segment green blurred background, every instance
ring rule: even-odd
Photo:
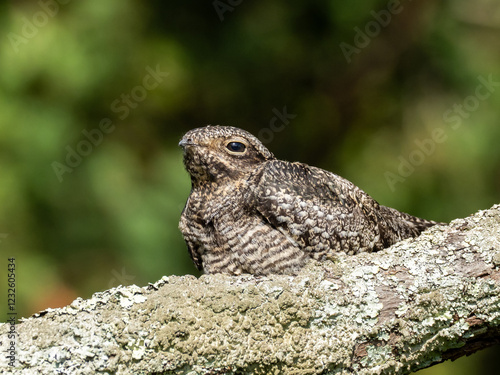
[[[145,285],[167,275],[196,274],[176,225],[191,187],[177,143],[185,131],[211,123],[242,127],[259,136],[278,158],[316,165],[346,177],[382,203],[421,217],[444,221],[468,215],[500,201],[500,48],[500,3],[496,0],[464,1],[326,1],[186,1],[180,2],[125,0],[53,0],[31,1],[0,1],[0,245],[4,275],[8,255],[17,258],[17,310],[24,317],[42,309],[66,305],[74,299],[121,284]],[[498,350],[492,349],[421,372],[427,374],[485,374],[487,364],[497,362]],[[279,118],[285,107],[289,117]],[[6,288],[0,288],[4,301]]]

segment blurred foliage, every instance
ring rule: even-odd
[[[76,296],[88,297],[94,292],[121,284],[153,282],[164,275],[196,273],[176,225],[191,186],[176,143],[187,130],[210,123],[239,126],[259,135],[280,159],[298,160],[331,170],[353,181],[383,204],[423,217],[447,221],[499,203],[500,169],[500,90],[494,84],[477,99],[477,88],[484,79],[500,82],[500,5],[496,0],[464,1],[402,1],[392,14],[387,1],[334,2],[323,0],[310,1],[240,2],[238,6],[215,7],[213,2],[180,2],[116,0],[56,1],[9,1],[0,4],[0,69],[0,247],[4,256],[17,258],[17,309],[25,317],[39,310],[69,304]],[[294,118],[272,127],[272,119],[285,108]],[[447,116],[458,104],[470,108],[454,122]],[[372,34],[366,46],[356,43],[357,30]],[[442,129],[443,142],[426,142],[436,129]],[[346,58],[340,46],[344,42],[358,49]],[[413,160],[413,170],[403,177],[397,169]],[[388,183],[387,172],[399,177],[398,182]],[[425,371],[437,374],[446,364]],[[101,131],[102,122],[108,122],[108,132]],[[92,145],[85,132],[94,134]],[[455,367],[454,374],[466,373]]]

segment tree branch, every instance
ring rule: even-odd
[[[271,374],[358,373],[362,374],[407,373],[450,359],[454,359],[500,342],[500,204],[467,218],[453,221],[450,225],[431,228],[416,239],[403,241],[381,252],[354,256],[339,255],[319,264],[311,264],[297,277],[281,276],[264,277],[215,275],[167,277],[144,288],[134,286],[120,287],[96,294],[89,300],[77,299],[67,307],[43,311],[17,325],[16,366],[11,373],[21,373],[25,368],[43,374],[63,373],[206,374]],[[9,347],[9,323],[0,325],[0,369],[9,368],[5,355]]]

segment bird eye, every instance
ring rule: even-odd
[[[244,143],[232,141],[227,144],[226,147],[229,151],[236,153],[244,153],[246,149],[246,147]]]

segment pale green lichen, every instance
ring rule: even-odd
[[[500,323],[500,286],[497,280],[470,276],[476,272],[498,268],[498,238],[492,238],[490,246],[486,246],[487,234],[500,232],[500,222],[491,216],[499,217],[500,207],[496,206],[493,214],[478,213],[478,223],[488,219],[488,227],[475,226],[471,218],[457,220],[455,227],[434,227],[416,240],[408,240],[376,254],[363,254],[354,257],[340,254],[318,266],[311,263],[299,276],[233,277],[223,275],[166,277],[148,288],[120,287],[96,294],[89,300],[76,299],[69,307],[48,311],[43,317],[27,319],[19,326],[19,367],[13,373],[29,370],[44,374],[54,373],[54,368],[79,370],[83,373],[104,372],[122,374],[170,373],[183,374],[273,374],[406,373],[437,361],[447,349],[458,348]],[[446,242],[465,224],[467,229],[460,237],[461,246]],[[471,326],[467,320],[473,313],[481,323]],[[8,326],[1,325],[0,334],[4,335]],[[3,336],[0,350],[5,351]]]

